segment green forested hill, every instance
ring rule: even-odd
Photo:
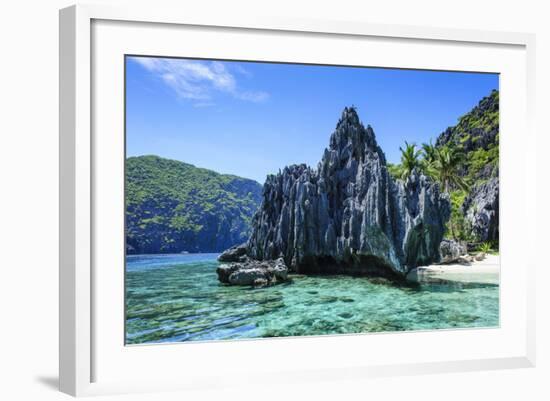
[[[128,254],[149,253],[211,252],[223,251],[233,245],[245,242],[248,238],[250,220],[261,202],[261,185],[255,181],[231,175],[226,175],[181,162],[153,156],[129,157],[126,161],[126,212],[127,250]]]
[[[485,180],[497,174],[499,155],[499,92],[494,90],[490,95],[482,99],[477,106],[460,118],[457,125],[450,127],[437,138],[436,147],[446,146],[458,148],[464,153],[465,159],[462,168],[462,173],[471,184],[475,185],[481,180]]]

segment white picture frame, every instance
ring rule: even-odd
[[[226,354],[228,360],[243,359],[238,369],[259,381],[280,380],[318,380],[396,375],[535,366],[534,252],[524,250],[535,246],[526,239],[520,240],[521,232],[534,232],[535,208],[527,205],[529,183],[535,181],[535,134],[533,128],[534,96],[534,35],[530,34],[367,24],[363,22],[302,20],[287,18],[260,18],[252,15],[229,19],[155,8],[115,8],[104,6],[79,5],[60,10],[60,379],[60,390],[74,396],[140,391],[157,391],[171,389],[194,389],[235,385],[221,376],[221,371],[231,366],[214,359]],[[243,36],[259,34],[276,43],[283,36],[303,40],[382,41],[389,49],[394,42],[406,41],[409,46],[436,46],[441,49],[439,69],[467,69],[502,73],[509,78],[503,97],[508,93],[518,94],[513,100],[503,102],[504,126],[521,131],[524,146],[519,150],[513,135],[502,135],[501,173],[504,180],[501,198],[504,233],[501,241],[504,285],[501,291],[501,305],[510,306],[513,300],[515,308],[502,308],[504,322],[498,329],[481,331],[473,330],[275,339],[254,341],[201,343],[191,347],[179,344],[133,348],[131,352],[113,347],[125,347],[121,337],[108,346],[106,326],[119,318],[120,274],[111,280],[106,274],[96,274],[98,261],[119,266],[125,265],[116,255],[97,251],[96,239],[121,234],[102,232],[106,215],[99,195],[121,184],[123,177],[113,173],[113,180],[104,185],[105,170],[120,171],[116,152],[120,143],[118,131],[124,115],[105,117],[96,98],[102,96],[102,88],[94,88],[94,79],[119,83],[120,71],[108,78],[102,71],[112,65],[108,56],[118,57],[142,29],[153,29],[149,44],[142,43],[138,53],[155,44],[154,40],[190,26],[206,35],[211,31],[221,35],[237,34]],[[399,341],[438,344],[445,338],[459,342],[454,354],[421,359],[414,353],[392,358],[370,352],[367,359],[359,351],[342,357],[342,350],[377,348]],[[196,363],[196,369],[186,369],[185,376],[151,372],[143,377],[116,374],[142,361],[145,366],[172,366],[175,353],[185,355],[186,367]],[[495,49],[495,56],[466,66],[445,59],[445,46],[453,46],[456,52],[475,50],[481,55],[489,49]],[[412,68],[434,68],[434,62],[402,60],[405,53],[392,53],[380,66]],[[303,355],[288,370],[283,359],[276,358],[286,351]],[[272,358],[271,368],[259,361],[253,368],[245,366],[255,355]],[[470,344],[481,338],[495,347],[484,346],[466,351],[459,343]],[[254,45],[241,46],[240,57],[256,59]],[[97,128],[114,129],[112,139],[94,138]],[[111,314],[107,312],[98,296],[117,303]],[[120,92],[117,88],[111,110],[120,111]],[[514,151],[519,164],[509,167],[508,151]],[[104,151],[110,140],[117,141],[110,156]],[[517,183],[523,185],[521,191],[506,189]],[[513,270],[506,267],[519,264],[522,270]],[[323,359],[316,359],[320,349],[325,351]],[[296,56],[289,53],[284,61],[292,61]],[[113,365],[112,371],[103,374],[107,365]],[[120,216],[113,219],[119,222],[124,216],[119,208]],[[507,213],[519,207],[522,213]],[[220,366],[218,371],[210,371],[212,365]],[[520,259],[521,248],[527,256]],[[161,54],[171,51],[167,46]]]

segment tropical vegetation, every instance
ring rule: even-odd
[[[405,142],[403,147],[400,147],[401,159],[399,164],[388,164],[388,171],[394,178],[404,180],[416,169],[440,184],[440,189],[449,195],[451,206],[451,215],[447,227],[447,234],[457,240],[476,242],[477,240],[471,231],[463,209],[464,201],[471,192],[491,178],[498,176],[499,150],[499,92],[495,90],[487,97],[481,100],[479,104],[470,112],[459,118],[457,125],[449,128],[438,137],[436,143],[424,143],[419,146],[417,144]],[[494,243],[488,245],[494,247]]]
[[[127,253],[219,252],[233,245],[244,242],[248,237],[251,219],[258,207],[261,200],[261,185],[255,181],[231,175],[221,174],[185,163],[156,156],[129,157],[126,161],[126,209]]]

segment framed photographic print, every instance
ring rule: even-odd
[[[60,178],[61,182],[60,343],[60,387],[63,392],[80,395],[233,385],[227,371],[262,381],[376,376],[529,366],[534,363],[534,298],[529,237],[535,211],[529,202],[534,159],[532,121],[534,39],[532,35],[373,25],[363,23],[266,19],[234,20],[132,9],[77,6],[60,11]]]

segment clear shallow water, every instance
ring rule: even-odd
[[[292,283],[257,289],[224,285],[218,282],[215,270],[218,265],[217,254],[185,254],[181,255],[144,255],[127,257],[126,287],[127,321],[127,343],[168,342],[330,334],[499,326],[499,298],[498,275],[487,274],[473,278],[466,275],[457,276],[453,281],[439,281],[412,287],[394,285],[367,278],[342,276],[293,276]]]

